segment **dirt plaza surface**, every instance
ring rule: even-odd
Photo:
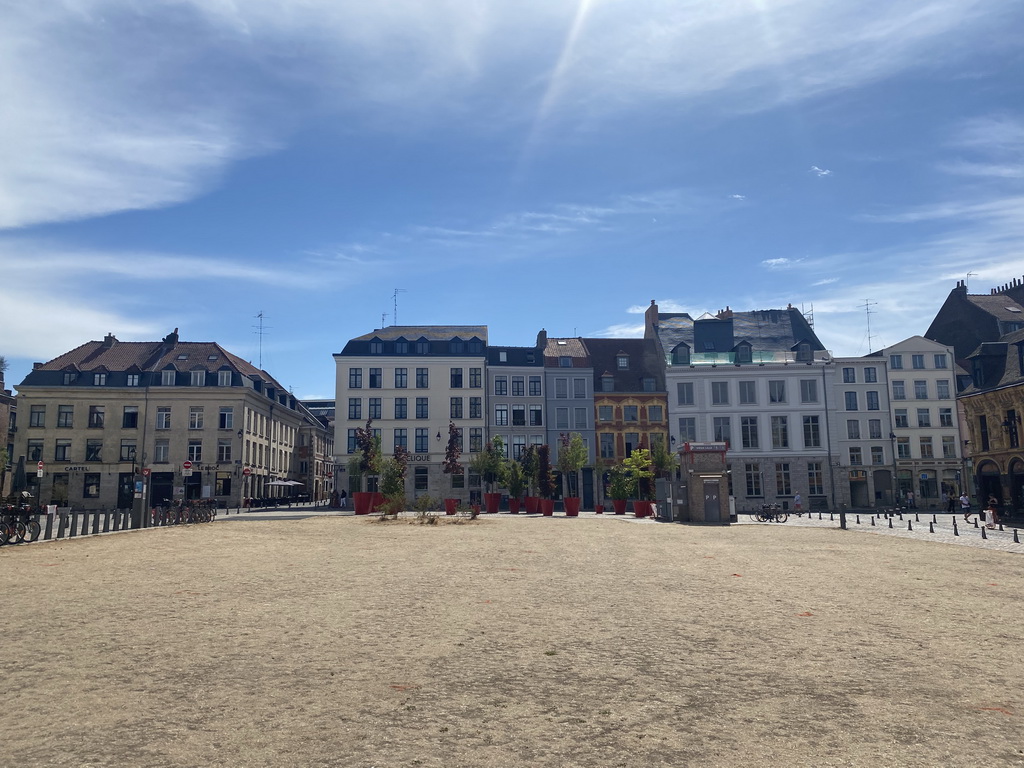
[[[2,548],[4,675],[0,701],[7,726],[0,766],[254,766],[457,767],[584,766],[1024,766],[1024,664],[1022,657],[1024,558],[1014,554],[824,528],[750,525],[710,528],[604,519],[526,518],[501,515],[461,524],[419,525],[354,518],[224,522]]]

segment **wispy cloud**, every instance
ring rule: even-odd
[[[823,169],[813,164],[809,170],[813,173],[819,177],[823,177],[832,175],[832,171],[827,169]]]
[[[762,260],[761,264],[770,269],[786,269],[794,267],[803,262],[803,259],[792,259],[784,257],[779,257],[763,260]]]
[[[733,195],[729,195],[730,199],[738,200],[739,201],[743,201],[747,199],[745,195],[739,194],[731,194]]]

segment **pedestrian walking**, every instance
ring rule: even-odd
[[[794,508],[797,515],[800,516],[802,513],[802,499],[800,494],[796,493],[794,497]]]
[[[906,496],[906,501],[907,507],[912,509],[916,508],[915,500],[915,496],[913,491],[907,491]]]
[[[339,508],[344,510],[345,508],[346,510],[347,492],[343,489],[342,489],[339,496]]]

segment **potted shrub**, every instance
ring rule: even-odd
[[[539,497],[535,495],[534,491],[537,487],[539,466],[539,454],[536,445],[530,445],[523,453],[520,460],[527,486],[527,495],[525,501],[527,513],[532,514],[537,512],[539,507]]]
[[[368,419],[365,426],[356,429],[356,444],[358,453],[360,485],[360,491],[354,494],[354,504],[356,514],[368,514],[383,501],[383,495],[369,492],[370,476],[379,476],[381,454],[379,437],[375,436],[372,427],[372,419]]]
[[[448,438],[443,465],[443,473],[447,475],[461,475],[465,472],[459,460],[461,453],[461,443],[458,428],[450,421]],[[459,498],[445,498],[445,510],[447,515],[455,515],[459,506]]]
[[[550,460],[550,450],[548,445],[542,445],[537,448],[538,460],[538,472],[537,477],[538,489],[541,498],[540,507],[543,516],[552,516],[554,502],[552,498],[555,490],[554,480],[552,476]]]
[[[483,496],[487,513],[498,513],[502,494],[493,492],[495,483],[504,482],[505,466],[505,457],[504,444],[500,436],[495,436],[492,441],[484,445],[484,450],[474,456],[470,464],[471,470],[482,478],[487,489]]]
[[[577,431],[570,434],[562,433],[560,437],[559,453],[557,462],[565,485],[565,492],[562,497],[566,516],[578,516],[581,500],[578,494],[579,484],[579,472],[586,463],[588,456],[588,451],[581,435]]]
[[[625,467],[621,465],[616,465],[611,468],[610,473],[609,494],[612,500],[615,515],[621,515],[625,514],[626,502],[632,491],[632,484],[630,476]]]
[[[507,486],[509,493],[509,506],[511,514],[518,514],[522,496],[526,488],[526,477],[520,462],[515,460],[509,460],[507,464],[506,474],[507,480]]]
[[[390,515],[396,518],[400,512],[404,510],[406,498],[405,493],[405,483],[409,453],[403,446],[397,446],[392,457],[381,460],[381,482],[380,487],[384,500],[381,506],[381,515],[382,519]]]
[[[643,448],[637,448],[624,460],[623,464],[626,469],[637,496],[633,503],[635,517],[645,517],[651,514],[651,503],[654,499],[653,486],[654,471],[650,450]]]

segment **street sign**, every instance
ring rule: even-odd
[[[243,476],[247,477],[251,475],[251,468],[247,467],[245,467],[242,472]]]
[[[142,470],[142,474],[144,477],[148,477],[151,473],[151,469],[149,468],[143,468]]]
[[[185,470],[190,470],[193,466],[191,461],[184,461],[182,465]]]
[[[37,477],[40,478],[44,477],[44,470],[42,469],[38,469],[37,472]]]
[[[37,470],[41,470],[40,471],[44,469],[44,462],[40,460],[37,464]]]

